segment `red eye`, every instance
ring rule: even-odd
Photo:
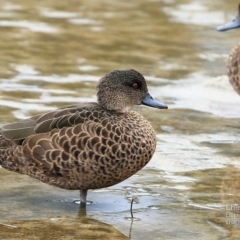
[[[136,83],[133,83],[132,86],[134,89],[138,89],[139,87],[140,86]]]

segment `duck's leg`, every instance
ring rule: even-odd
[[[85,208],[86,206],[87,197],[87,193],[88,189],[81,189],[80,192],[80,207],[81,207]]]

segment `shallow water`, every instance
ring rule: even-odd
[[[227,80],[225,64],[229,51],[239,40],[239,30],[222,33],[214,31],[217,26],[231,20],[237,13],[236,1],[189,1],[185,0],[113,1],[82,1],[70,0],[66,2],[42,0],[38,2],[34,1],[2,0],[0,4],[0,123],[8,123],[59,107],[77,102],[91,101],[95,99],[95,86],[101,76],[114,69],[133,68],[141,72],[147,78],[150,94],[169,105],[168,111],[138,107],[134,109],[145,116],[155,128],[158,141],[156,153],[148,166],[129,179],[115,186],[100,190],[90,191],[88,198],[93,202],[87,206],[87,213],[77,211],[79,207],[75,202],[79,199],[78,191],[67,191],[52,187],[25,176],[13,173],[0,168],[0,239],[174,239],[236,239],[240,232],[240,197],[238,180],[240,176],[239,140],[240,132],[240,97],[234,91]],[[130,218],[130,201],[134,199],[133,210],[134,220]]]

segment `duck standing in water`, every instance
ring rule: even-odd
[[[238,94],[240,94],[240,42],[231,50],[227,63],[227,69],[230,83]],[[239,3],[238,10],[238,14],[232,21],[218,27],[217,30],[220,31],[224,31],[240,27],[240,5]]]
[[[140,114],[129,109],[133,106],[141,104],[160,109],[167,109],[166,105],[153,99],[148,92],[146,81],[140,73],[134,70],[116,70],[109,73],[100,79],[97,88],[97,102],[83,103],[62,108],[15,123],[5,125],[0,128],[0,165],[4,168],[19,173],[28,175],[43,182],[62,188],[72,190],[80,190],[80,196],[81,206],[85,207],[88,189],[97,189],[114,185],[128,178],[144,167],[150,160],[156,148],[156,137],[153,129],[149,122]]]

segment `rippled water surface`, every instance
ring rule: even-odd
[[[134,68],[139,71],[147,78],[150,94],[169,105],[168,111],[139,107],[134,108],[149,120],[155,129],[158,141],[156,153],[148,166],[129,179],[113,187],[89,192],[88,198],[93,202],[87,206],[87,212],[78,212],[79,192],[59,189],[42,183],[28,177],[0,169],[0,239],[166,239],[236,239],[240,233],[240,168],[240,152],[239,148],[240,126],[240,98],[230,86],[226,73],[225,63],[230,50],[240,39],[239,30],[220,33],[215,30],[217,26],[231,20],[237,13],[237,1],[144,0],[114,1],[107,0],[99,1],[70,0],[64,1],[0,0],[0,124],[8,123],[73,103],[95,100],[95,86],[101,76],[114,69]],[[130,218],[130,201],[134,199],[133,210],[134,220]]]

